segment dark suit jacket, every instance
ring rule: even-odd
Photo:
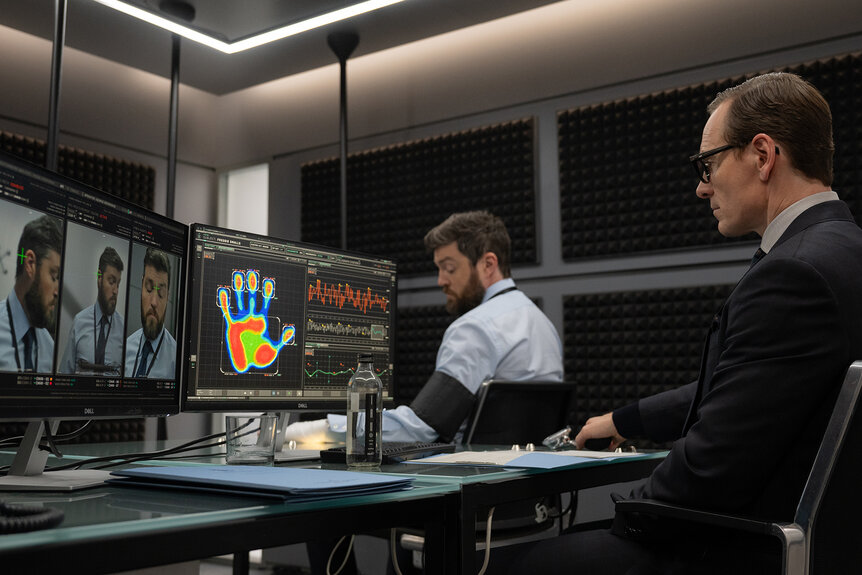
[[[712,322],[706,343],[698,382],[641,400],[632,408],[613,414],[621,435],[642,430],[645,437],[658,441],[675,441],[666,460],[656,468],[646,484],[634,491],[633,496],[659,499],[697,508],[740,513],[775,520],[791,520],[846,370],[854,360],[862,359],[862,233],[844,202],[830,201],[805,210],[790,226],[770,252],[744,275]]]

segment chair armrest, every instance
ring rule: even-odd
[[[773,534],[772,523],[718,513],[682,507],[661,501],[646,499],[632,499],[630,500],[618,500],[615,504],[616,512],[622,514],[636,513],[650,515],[656,517],[685,521],[718,527],[767,535]]]

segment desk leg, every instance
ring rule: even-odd
[[[425,536],[424,559],[424,574],[429,575],[459,574],[459,563],[460,559],[458,535],[460,531],[459,522],[459,510],[460,498],[458,494],[450,494],[445,496],[437,519],[427,522],[424,526]]]
[[[248,551],[238,551],[233,554],[233,575],[248,575],[250,564]]]
[[[476,500],[472,493],[473,486],[469,485],[462,486],[461,497],[461,504],[459,509],[458,520],[459,527],[458,532],[458,555],[460,558],[459,573],[463,575],[476,573],[475,557],[476,553]]]

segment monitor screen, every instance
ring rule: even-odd
[[[184,411],[261,411],[345,410],[346,385],[355,368],[359,351],[373,353],[375,370],[382,380],[384,401],[391,403],[393,396],[393,362],[397,287],[396,264],[390,259],[197,224],[191,230],[189,291]]]
[[[0,395],[0,419],[18,421],[50,418],[77,419],[173,414],[179,412],[180,350],[184,293],[184,266],[188,237],[187,226],[37,166],[0,153]]]

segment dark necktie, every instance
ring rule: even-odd
[[[32,355],[34,345],[35,335],[34,329],[30,327],[23,337],[24,349],[24,371],[34,371],[34,365]]]
[[[104,365],[107,332],[106,325],[108,324],[107,317],[103,315],[100,321],[100,330],[94,358],[94,363],[98,365]]]
[[[751,260],[751,262],[750,267],[755,265],[766,254],[761,248],[758,248]]]
[[[152,347],[148,339],[145,343],[141,357],[135,377],[147,377],[147,365],[149,356],[152,352]]]

